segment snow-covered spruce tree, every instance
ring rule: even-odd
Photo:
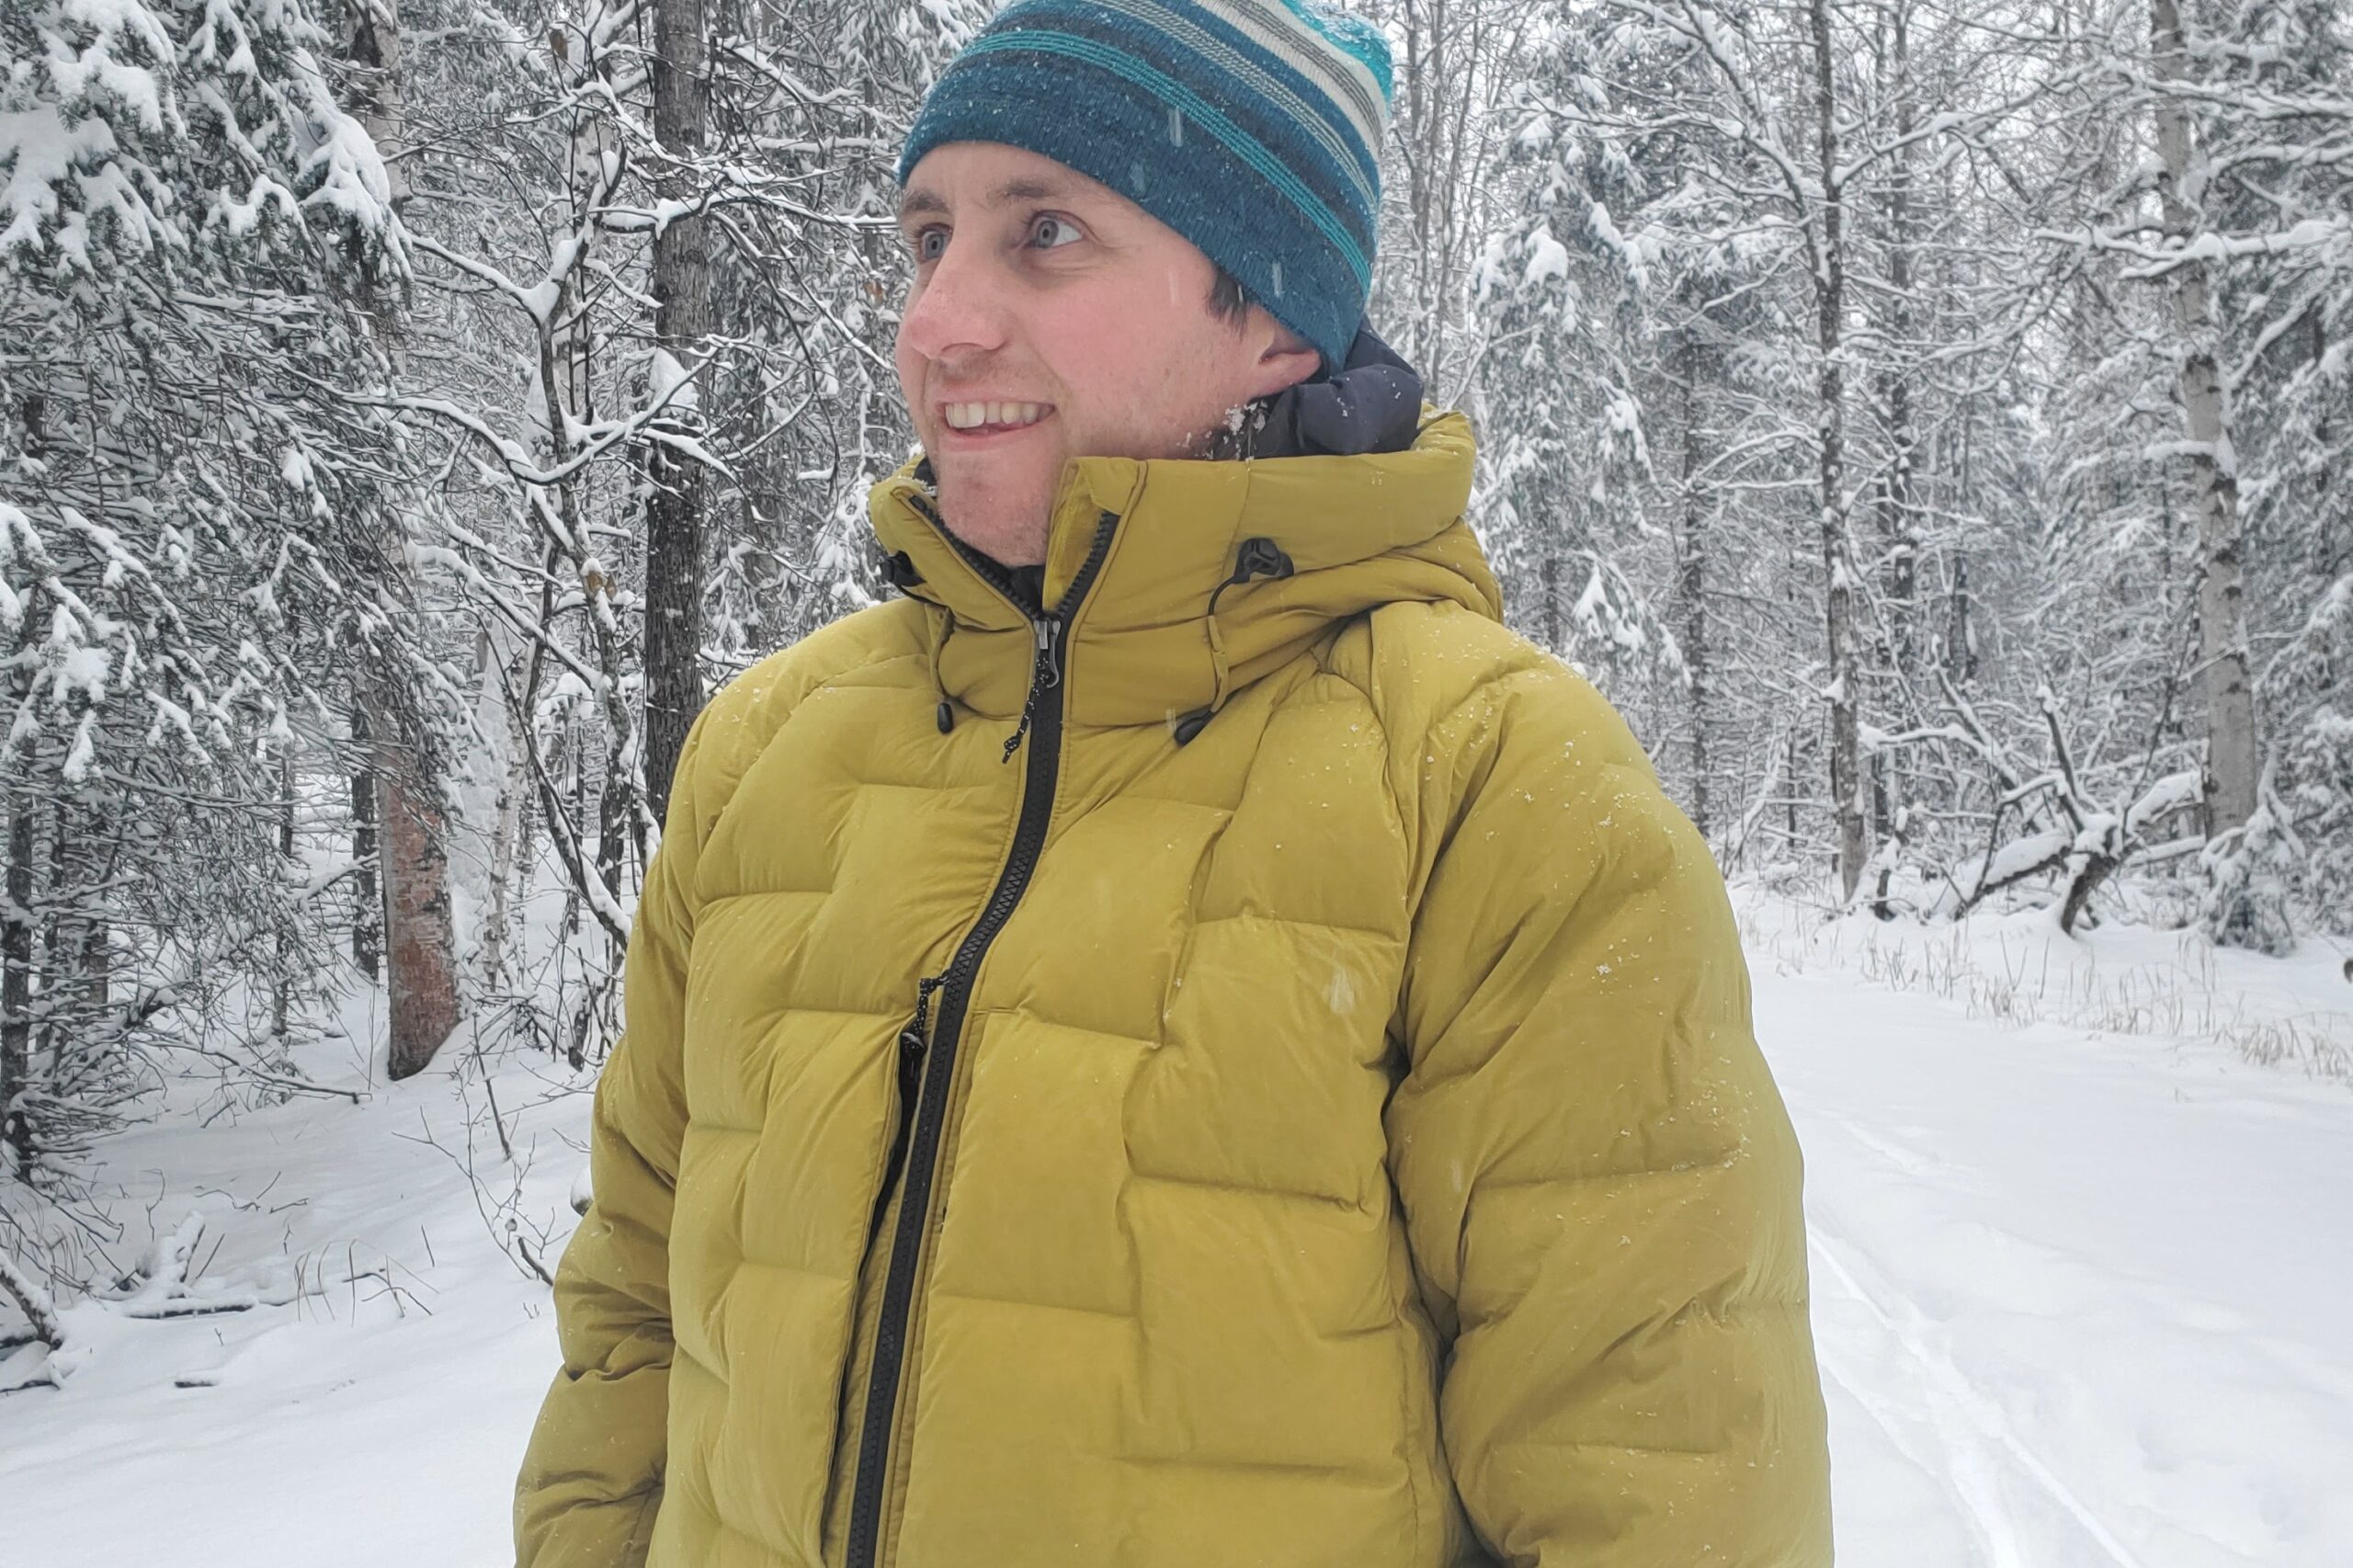
[[[1647,226],[1645,206],[1677,188],[1672,145],[1645,146],[1611,137],[1587,111],[1601,107],[1604,79],[1642,66],[1623,54],[1597,59],[1601,44],[1578,19],[1563,21],[1511,101],[1522,120],[1497,175],[1511,220],[1490,236],[1473,278],[1473,319],[1480,346],[1470,394],[1483,431],[1482,536],[1506,591],[1506,612],[1536,642],[1589,669],[1646,734],[1656,733],[1684,672],[1674,637],[1654,607],[1667,578],[1667,556],[1645,526],[1653,464],[1638,379],[1653,350],[1643,311],[1658,238]]]
[[[19,5],[0,18],[0,597],[10,720],[0,755],[12,920],[0,942],[0,1090],[8,1176],[26,1184],[66,1180],[74,1149],[186,1061],[281,1086],[301,1086],[283,1060],[299,995],[332,983],[331,941],[350,917],[336,887],[347,868],[319,857],[300,801],[346,722],[348,585],[382,511],[402,505],[404,456],[384,419],[338,395],[381,378],[382,359],[349,287],[364,271],[399,263],[383,170],[365,131],[337,105],[320,62],[331,41],[301,4],[151,6],[129,0],[106,6]]]
[[[1796,765],[1802,752],[1813,775],[1827,752],[1831,813],[1838,834],[1837,867],[1849,892],[1859,879],[1864,854],[1855,570],[1847,533],[1854,498],[1843,447],[1849,365],[1844,205],[1855,170],[1837,151],[1845,84],[1836,40],[1819,36],[1803,17],[1731,12],[1699,4],[1655,6],[1631,1],[1594,10],[1563,6],[1553,13],[1563,36],[1586,35],[1593,63],[1573,72],[1579,89],[1556,97],[1552,112],[1582,124],[1639,176],[1657,178],[1663,198],[1684,192],[1668,171],[1635,167],[1635,158],[1656,149],[1694,176],[1707,195],[1689,204],[1688,230],[1656,241],[1658,252],[1701,240],[1723,202],[1745,210],[1750,233],[1770,240],[1746,261],[1771,302],[1771,329],[1748,354],[1798,367],[1802,377],[1745,437],[1759,450],[1803,458],[1815,497],[1809,508],[1784,477],[1774,483],[1784,547],[1773,578],[1755,585],[1761,600],[1795,597],[1818,608],[1813,650],[1788,649],[1774,699],[1790,700],[1794,669],[1812,666],[1811,688],[1828,697],[1826,749],[1790,730],[1787,796],[1813,793]],[[1648,369],[1634,406],[1664,414],[1673,398],[1670,367],[1645,354]],[[1567,376],[1593,376],[1595,366],[1570,365]],[[1660,226],[1683,222],[1667,211]],[[1568,436],[1591,441],[1590,428]]]
[[[694,29],[705,12],[711,40],[701,66],[699,122],[686,147],[679,130],[698,118],[682,85],[669,88],[670,121],[662,119],[665,85],[689,74],[668,68],[662,44],[650,62],[657,138],[641,161],[671,188],[655,226],[653,290],[665,322],[695,313],[685,305],[700,289],[707,320],[730,324],[729,338],[706,337],[695,418],[725,466],[692,482],[708,487],[705,527],[718,579],[710,587],[711,637],[696,649],[718,676],[879,596],[882,585],[863,516],[867,488],[904,460],[911,443],[890,365],[898,306],[908,270],[893,227],[892,163],[921,94],[948,55],[979,28],[989,7],[976,0],[919,8],[865,0],[665,0],[656,9],[665,40]],[[649,624],[658,626],[669,570],[662,540],[649,533]],[[649,634],[649,713],[660,681],[657,640]],[[649,497],[649,519],[664,518],[668,508],[657,483]],[[699,251],[702,279],[670,257]],[[660,326],[663,348],[683,358],[676,333]],[[668,217],[690,191],[700,212]]]
[[[1803,358],[1783,341],[1774,283],[1784,248],[1751,227],[1743,206],[1695,161],[1649,214],[1649,351],[1641,386],[1652,451],[1652,526],[1672,541],[1673,580],[1666,613],[1687,674],[1686,700],[1660,732],[1681,741],[1662,764],[1665,775],[1729,864],[1743,861],[1774,825],[1764,803],[1798,788],[1790,764],[1801,731],[1812,731],[1813,699],[1790,676],[1815,642],[1803,595],[1778,591],[1791,565],[1783,498],[1804,483],[1799,449],[1785,438],[1787,410],[1805,398]],[[1785,860],[1799,846],[1787,841],[1762,861]]]

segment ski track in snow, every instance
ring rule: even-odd
[[[1831,1415],[1840,1562],[1938,1568],[2347,1568],[2353,1564],[2353,1338],[2342,1312],[2353,1282],[2353,1086],[2249,1065],[2213,1042],[2101,1036],[2044,1025],[2015,1029],[1967,1019],[1962,1003],[1855,984],[1852,976],[1799,971],[1754,953],[1758,1025],[1805,1150],[1813,1327]],[[2315,951],[2298,978],[2308,999],[2339,1008],[2335,954]]]
[[[1911,1361],[1915,1374],[1902,1390],[1874,1385],[1845,1363],[1852,1351],[1845,1341],[1822,1346],[1823,1370],[1863,1407],[1899,1450],[1931,1478],[1942,1480],[1968,1519],[1987,1568],[2029,1568],[2036,1560],[2003,1504],[2000,1480],[2005,1468],[2023,1475],[2073,1517],[2115,1568],[2145,1568],[2142,1562],[2019,1434],[1995,1399],[1971,1379],[1938,1344],[1931,1320],[1919,1305],[1884,1280],[1873,1289],[1858,1275],[1876,1271],[1849,1246],[1834,1239],[1818,1218],[1810,1224],[1809,1256]],[[1936,1450],[1926,1454],[1908,1437],[1904,1415],[1906,1393]],[[1846,1129],[1868,1148],[1884,1149],[1879,1141],[1850,1126]],[[1926,1168],[1895,1153],[1889,1161],[1899,1168]]]

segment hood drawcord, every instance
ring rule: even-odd
[[[1210,646],[1213,676],[1212,692],[1209,705],[1176,718],[1171,730],[1177,745],[1188,744],[1224,704],[1230,693],[1231,669],[1217,614],[1218,600],[1226,588],[1261,577],[1276,579],[1290,577],[1294,572],[1293,561],[1270,539],[1255,536],[1241,541],[1233,573],[1212,590],[1207,611],[1207,636]]]
[[[929,670],[937,699],[936,722],[938,732],[944,735],[951,732],[955,723],[953,703],[945,687],[941,665],[943,650],[954,629],[954,614],[941,607],[932,630],[928,657]]]
[[[930,627],[928,664],[936,698],[936,722],[940,734],[949,733],[954,725],[953,704],[946,689],[940,668],[941,652],[953,629],[953,614],[944,606],[935,606],[938,611]],[[911,556],[904,551],[890,552],[883,562],[883,576],[903,594],[914,597],[913,589],[921,584],[922,577]],[[916,508],[928,514],[928,509],[918,504]]]

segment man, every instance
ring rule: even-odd
[[[1390,73],[1378,35],[1302,0],[1022,0],[978,36],[929,93],[900,164],[911,284],[896,362],[925,455],[874,490],[870,514],[904,598],[854,615],[758,665],[714,699],[688,740],[627,960],[626,1028],[594,1102],[593,1204],[563,1256],[556,1297],[563,1355],[517,1486],[518,1558],[529,1568],[1426,1568],[1493,1562],[1555,1568],[1816,1567],[1829,1562],[1824,1415],[1808,1328],[1798,1149],[1750,1032],[1746,980],[1719,875],[1620,722],[1586,685],[1498,624],[1498,593],[1466,522],[1472,435],[1362,330]]]

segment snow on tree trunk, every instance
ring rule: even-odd
[[[2186,449],[2200,536],[2200,630],[2210,737],[2207,797],[2211,834],[2243,824],[2256,810],[2258,748],[2248,671],[2239,505],[2229,395],[2218,365],[2210,280],[2204,262],[2186,258],[2173,268],[2175,314],[2180,347],[2179,387],[2188,438]],[[2186,100],[2175,94],[2160,94],[2156,114],[2165,222],[2170,239],[2187,249],[2196,241],[2207,178]],[[2178,0],[2152,0],[2156,71],[2161,80],[2182,81],[2188,74]]]
[[[2206,801],[2210,844],[2244,833],[2258,811],[2259,745],[2248,663],[2242,530],[2229,391],[2218,363],[2217,329],[2207,265],[2190,256],[2200,236],[2209,174],[2185,94],[2160,88],[2154,104],[2164,220],[2169,242],[2185,253],[2171,269],[2188,474],[2199,529],[2199,631],[2207,715]],[[2250,932],[2275,929],[2281,923],[2245,905],[2270,894],[2268,878],[2218,870],[2209,895],[2207,927],[2220,941],[2269,945]],[[2178,0],[2152,0],[2154,73],[2160,83],[2187,83],[2188,67]]]

